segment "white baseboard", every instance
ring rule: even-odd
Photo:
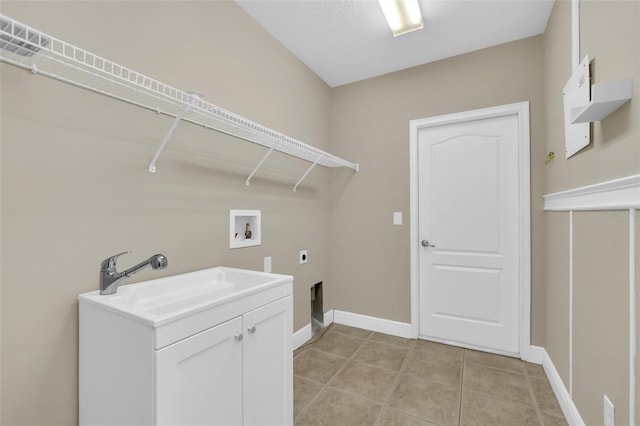
[[[523,360],[528,362],[531,363],[540,365],[543,363],[543,359],[546,353],[545,349],[541,347],[532,345],[530,348],[527,359],[522,358]]]
[[[293,339],[293,349],[296,350],[307,342],[311,339],[312,335],[311,322],[298,330],[294,332]],[[324,325],[325,327],[329,325],[334,322],[334,311],[335,310],[331,309],[324,313]]]
[[[324,313],[324,325],[325,327],[334,322],[340,324],[396,336],[406,338],[413,338],[412,329],[411,324],[384,319],[358,314],[332,309]],[[293,344],[294,350],[302,346],[312,337],[311,330],[311,324],[309,323],[295,332],[293,339]]]
[[[312,335],[311,328],[311,322],[295,332],[294,331],[293,340],[293,349],[295,350],[304,345],[307,341],[311,339]]]
[[[337,310],[333,310],[334,322],[340,324],[359,328],[405,338],[414,338],[411,324],[384,319],[358,314]]]
[[[333,308],[328,311],[324,313],[324,325],[327,326],[333,323],[334,321],[334,310]]]
[[[572,426],[586,426],[580,415],[569,393],[546,350],[543,347],[531,346],[531,353],[538,354],[541,358],[541,363],[568,424]]]

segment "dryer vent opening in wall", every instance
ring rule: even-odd
[[[311,325],[312,337],[314,337],[321,332],[324,327],[323,299],[322,286],[322,281],[313,285],[310,289],[311,311]]]

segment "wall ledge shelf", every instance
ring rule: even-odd
[[[358,171],[358,165],[278,132],[206,101],[195,92],[182,91],[37,30],[4,15],[0,14],[0,61],[100,94],[162,114],[176,118],[149,165],[149,171],[155,172],[155,163],[179,121],[185,121],[248,141],[302,159],[311,163],[330,168],[345,167]],[[261,166],[261,161],[251,175]]]
[[[622,80],[612,81],[592,85],[591,90],[591,101],[585,106],[571,109],[572,124],[600,121],[627,102],[632,98],[632,79],[626,79]]]
[[[594,184],[549,194],[543,196],[545,211],[583,211],[616,210],[636,209],[640,208],[640,174],[638,174]]]

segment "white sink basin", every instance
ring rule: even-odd
[[[154,326],[221,304],[292,281],[292,276],[223,267],[218,267],[129,285],[121,285],[114,295],[100,295],[98,291],[78,295],[80,300],[136,318]]]

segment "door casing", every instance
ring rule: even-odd
[[[518,239],[520,248],[519,271],[519,341],[520,359],[529,360],[531,355],[530,336],[531,311],[530,307],[531,277],[530,186],[530,159],[529,150],[530,144],[529,111],[529,101],[511,104],[414,120],[410,120],[410,223],[411,263],[411,320],[412,334],[416,339],[419,335],[419,293],[420,289],[419,272],[419,196],[418,187],[419,179],[418,134],[421,129],[483,119],[515,115],[518,120],[518,170],[519,180],[518,184],[519,192],[519,235]],[[470,347],[474,349],[485,349],[483,348]]]

